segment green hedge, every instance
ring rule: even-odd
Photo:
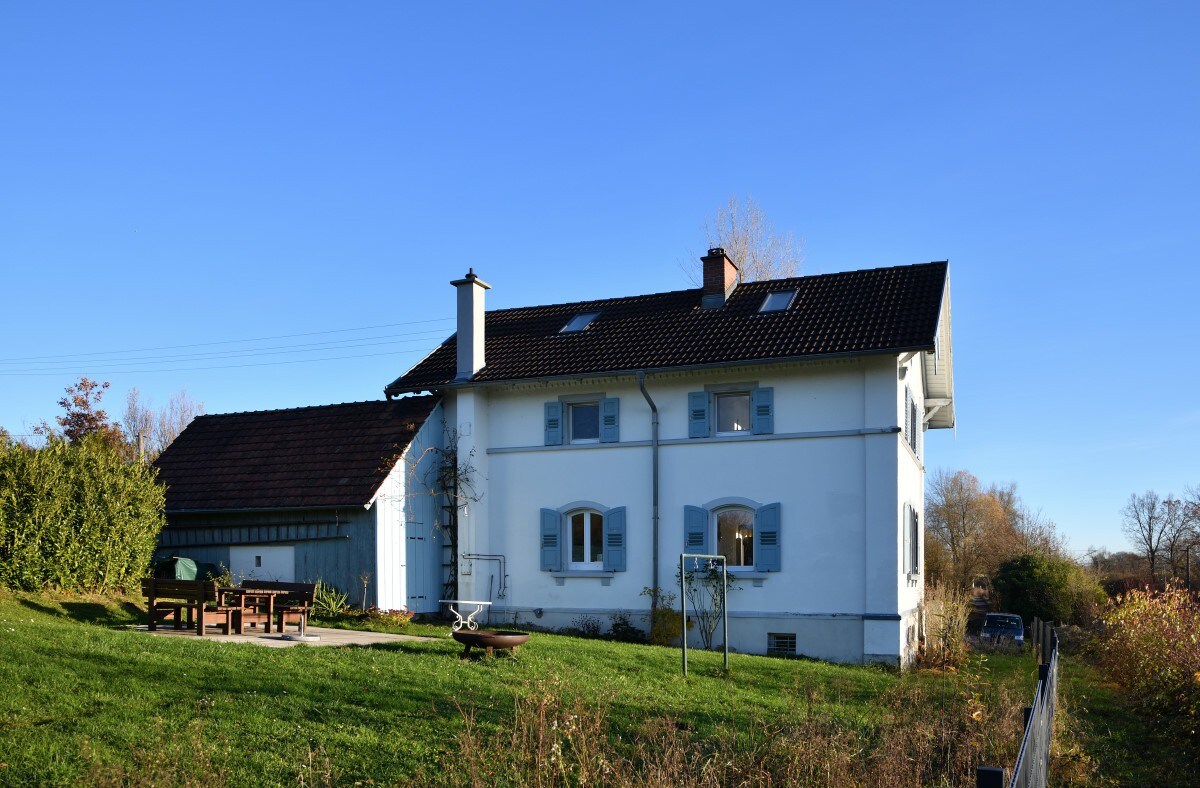
[[[163,524],[164,489],[155,481],[155,470],[145,464],[125,462],[99,439],[89,438],[73,443],[52,439],[45,448],[34,449],[0,440],[0,586],[24,590],[55,588],[76,591],[103,591],[131,587],[146,574]]]

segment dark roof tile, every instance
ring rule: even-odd
[[[167,512],[342,506],[362,506],[369,502],[439,400],[432,395],[394,400],[203,416],[196,418],[156,461],[159,481],[165,483]]]
[[[721,309],[701,309],[701,289],[593,301],[489,311],[486,315],[485,357],[487,364],[472,380],[484,382],[826,355],[932,348],[948,269],[946,261],[740,284]],[[389,393],[438,389],[453,382],[456,372],[456,342],[454,335],[384,390]],[[788,310],[765,313],[757,312],[767,292],[792,289],[799,291]],[[584,311],[601,313],[584,331],[568,334],[558,333],[570,318]]]

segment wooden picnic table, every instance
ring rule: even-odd
[[[253,624],[263,621],[265,625],[264,632],[270,634],[275,613],[274,608],[275,597],[290,593],[281,589],[263,589],[250,586],[248,587],[225,587],[217,589],[228,605],[236,610],[234,618],[237,634],[244,634],[245,625],[248,621]]]

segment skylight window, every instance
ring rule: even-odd
[[[593,313],[582,313],[574,316],[560,331],[560,333],[574,333],[582,331],[588,327],[600,313],[595,312]]]
[[[767,312],[784,311],[789,307],[796,294],[795,290],[768,293],[759,310],[761,312]]]

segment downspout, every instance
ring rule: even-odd
[[[639,388],[650,408],[652,416],[651,420],[652,432],[651,442],[652,456],[652,559],[653,563],[651,608],[652,613],[658,609],[660,588],[659,573],[659,455],[659,412],[645,386],[645,371],[639,370],[636,375]]]

